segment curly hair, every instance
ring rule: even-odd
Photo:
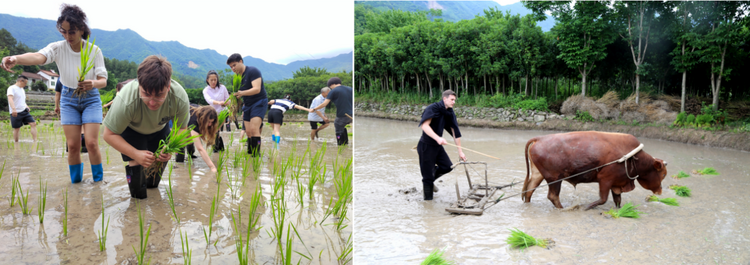
[[[63,4],[61,6],[61,14],[57,21],[57,26],[58,30],[62,29],[62,22],[67,21],[70,25],[70,29],[79,30],[83,31],[82,38],[87,40],[91,33],[91,32],[86,22],[87,21],[87,17],[80,7],[75,5]]]
[[[192,116],[196,116],[199,129],[201,133],[200,139],[205,142],[207,146],[214,145],[215,138],[218,131],[218,126],[217,122],[218,116],[215,109],[210,106],[203,106],[201,107],[191,107]],[[213,120],[213,123],[208,121]]]

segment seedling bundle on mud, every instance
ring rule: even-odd
[[[535,238],[516,228],[517,229],[508,229],[511,231],[511,235],[506,239],[506,243],[508,243],[511,247],[516,248],[524,249],[536,245],[547,249],[548,243],[551,243],[551,240],[547,239],[539,239]]]
[[[652,196],[647,197],[646,201],[657,201],[663,203],[667,205],[674,206],[679,206],[679,204],[675,198],[662,198],[664,199],[659,198],[655,195],[650,195]]]
[[[627,218],[636,218],[634,219],[640,218],[640,214],[643,214],[643,212],[638,211],[634,205],[632,203],[628,202],[619,209],[611,209],[608,211],[603,213],[609,215],[613,217],[614,218],[626,217]]]
[[[688,187],[679,185],[672,185],[668,187],[675,191],[676,195],[683,197],[690,197],[691,195],[691,191]]]
[[[420,265],[449,265],[458,264],[454,261],[446,260],[443,256],[445,251],[441,251],[438,249],[433,250],[428,256]]]

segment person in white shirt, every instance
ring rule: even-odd
[[[106,87],[108,75],[104,63],[104,57],[100,49],[93,44],[91,59],[94,65],[93,69],[79,80],[78,71],[81,65],[81,47],[89,37],[91,32],[86,21],[86,15],[78,6],[62,4],[61,13],[57,21],[57,28],[65,39],[61,41],[54,42],[37,52],[4,57],[2,59],[2,68],[10,72],[15,65],[41,65],[56,62],[60,75],[59,81],[63,84],[60,108],[61,119],[69,151],[68,160],[71,182],[76,184],[82,180],[84,166],[80,158],[81,144],[81,127],[83,126],[86,135],[85,143],[87,147],[94,182],[102,181],[103,177],[103,170],[101,162],[101,154],[98,147],[99,128],[102,122],[102,105],[98,89]],[[81,94],[73,93],[78,89]]]
[[[229,94],[226,87],[219,82],[219,77],[217,72],[213,70],[210,70],[207,75],[206,80],[207,86],[203,90],[203,95],[206,102],[216,110],[217,114],[226,109],[227,101],[229,98]],[[216,153],[224,150],[223,140],[218,132],[214,141],[213,152]],[[229,133],[230,130],[230,121],[227,117],[226,124],[226,128]],[[223,125],[218,126],[223,130]]]
[[[37,142],[37,132],[35,120],[30,114],[30,110],[25,101],[25,93],[24,88],[28,82],[27,76],[19,76],[15,84],[10,86],[7,90],[7,93],[9,108],[11,115],[11,123],[13,130],[13,135],[15,143],[19,141],[19,132],[21,127],[26,124],[31,125],[31,133],[34,141]]]
[[[321,94],[315,97],[312,102],[310,108],[314,110],[314,112],[308,113],[308,119],[310,123],[312,131],[311,132],[311,139],[314,140],[318,138],[318,132],[329,126],[330,122],[326,122],[327,117],[325,115],[325,107],[318,110],[315,110],[315,108],[324,102],[331,89],[327,87],[323,87],[321,90]],[[319,123],[322,126],[318,127]]]
[[[310,112],[311,110],[307,108],[298,105],[291,101],[291,96],[287,94],[284,99],[280,99],[270,100],[267,105],[271,105],[271,109],[268,112],[268,121],[271,125],[273,129],[272,139],[276,144],[277,149],[280,142],[280,128],[283,123],[283,113],[288,110],[293,108]]]

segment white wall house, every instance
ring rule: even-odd
[[[37,74],[43,77],[48,88],[48,90],[54,90],[57,82],[59,81],[59,74],[55,73],[55,71],[53,70],[40,70]]]

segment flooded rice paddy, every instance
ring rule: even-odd
[[[579,184],[575,189],[568,183],[563,184],[560,196],[564,210],[557,210],[547,198],[547,187],[541,188],[534,193],[531,202],[525,205],[519,196],[502,201],[479,216],[449,214],[444,209],[456,200],[455,184],[458,177],[461,193],[468,190],[464,170],[460,167],[438,180],[439,191],[432,201],[423,201],[421,179],[415,147],[421,134],[416,123],[358,117],[356,122],[357,138],[355,153],[355,206],[354,225],[356,245],[354,255],[356,264],[418,264],[434,249],[444,249],[446,258],[462,264],[748,264],[750,260],[750,201],[747,194],[750,189],[750,153],[639,138],[645,145],[644,151],[668,162],[668,176],[662,183],[664,190],[660,198],[676,198],[681,205],[677,207],[644,200],[652,193],[636,184],[636,190],[622,194],[622,203],[632,202],[643,213],[640,219],[619,218],[615,219],[600,214],[615,206],[611,196],[605,204],[588,211],[579,208],[598,199],[598,183]],[[488,162],[489,183],[499,185],[524,180],[526,173],[523,150],[529,138],[553,132],[501,130],[463,127],[462,146],[500,158],[496,160],[465,151],[468,160]],[[552,239],[556,243],[549,249],[533,247],[524,250],[512,249],[505,242],[512,228],[517,228],[535,237]],[[721,174],[717,176],[702,176],[694,174],[687,178],[677,180],[670,177],[681,171],[689,172],[706,167],[713,167]],[[690,198],[679,197],[666,187],[673,184],[685,185],[693,191]],[[483,173],[483,167],[475,166],[470,171],[473,180],[478,181]],[[445,147],[453,162],[458,160],[456,147]],[[519,193],[522,185],[504,190],[506,196]],[[444,134],[449,143],[454,143],[448,134]],[[403,192],[413,187],[417,192]]]
[[[306,264],[349,264],[353,245],[350,209],[352,197],[352,147],[337,149],[333,128],[319,132],[322,141],[308,142],[310,131],[308,123],[287,123],[282,128],[282,142],[278,151],[274,152],[269,129],[263,131],[263,160],[243,160],[241,155],[247,149],[238,142],[239,131],[223,132],[222,136],[229,145],[223,172],[220,179],[210,171],[197,152],[192,164],[169,162],[174,166],[171,183],[177,222],[169,202],[169,182],[166,171],[158,188],[148,190],[148,199],[131,199],[124,171],[124,164],[119,153],[100,139],[100,147],[104,169],[104,181],[93,183],[88,154],[81,155],[84,166],[83,183],[70,184],[62,129],[58,122],[44,121],[39,126],[39,143],[32,143],[28,125],[23,127],[20,142],[13,144],[9,122],[0,123],[0,160],[5,161],[0,187],[0,264],[136,264],[136,249],[140,252],[139,207],[143,214],[144,230],[150,229],[144,260],[154,264],[185,264],[183,236],[192,252],[190,262],[197,264],[239,264],[238,249],[249,260],[248,264],[282,264],[286,262]],[[28,196],[29,215],[23,214],[16,195],[11,208],[13,177]],[[48,184],[43,224],[39,221],[40,179]],[[104,219],[109,221],[104,252],[100,250],[98,236]],[[67,236],[63,232],[64,207],[63,196],[67,191],[68,199]],[[249,214],[254,198],[257,206],[255,215]],[[257,225],[248,232],[249,220],[257,220]],[[210,153],[215,164],[221,154]]]

